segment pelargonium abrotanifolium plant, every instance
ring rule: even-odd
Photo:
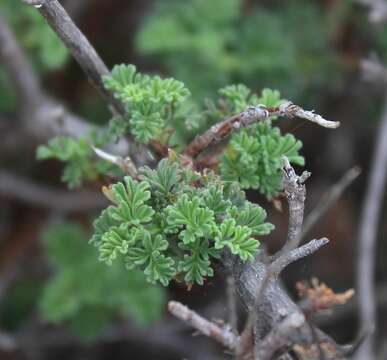
[[[274,118],[234,133],[215,167],[199,172],[177,154],[184,148],[184,139],[192,135],[192,129],[203,129],[206,123],[212,123],[242,111],[248,106],[261,104],[270,107],[276,107],[284,101],[277,90],[264,89],[259,96],[243,85],[232,85],[219,90],[219,101],[206,101],[204,107],[194,103],[190,97],[190,93],[183,83],[172,78],[164,78],[139,73],[133,65],[118,65],[103,80],[106,88],[125,104],[126,114],[112,119],[106,136],[98,136],[98,146],[104,146],[130,134],[138,143],[147,144],[155,142],[174,150],[172,156],[160,160],[154,168],[143,166],[134,178],[114,173],[118,180],[103,190],[111,203],[94,222],[94,234],[90,242],[98,248],[99,259],[109,265],[123,261],[128,269],[141,269],[149,282],[167,285],[172,280],[201,284],[214,273],[213,264],[225,250],[245,261],[252,261],[259,250],[259,238],[269,233],[275,227],[266,221],[265,209],[246,200],[244,189],[255,188],[269,199],[281,192],[281,169],[283,156],[287,156],[292,163],[302,165],[305,159],[299,154],[302,143],[289,134],[282,136]],[[91,180],[101,175],[112,175],[112,169],[93,156],[92,145],[96,138],[76,140],[63,137],[38,149],[39,158],[57,158],[68,163],[71,169],[64,178],[74,186],[80,184],[82,177]],[[69,174],[76,174],[75,181]],[[67,149],[64,153],[57,149]]]

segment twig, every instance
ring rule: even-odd
[[[168,302],[168,309],[170,313],[181,320],[185,322],[203,334],[214,339],[228,349],[233,351],[235,349],[238,342],[238,338],[229,328],[225,327],[221,327],[214,323],[207,320],[188,308],[179,302],[173,301]]]
[[[222,121],[214,125],[203,134],[196,137],[186,148],[183,153],[185,155],[194,158],[207,148],[218,143],[230,135],[234,130],[250,126],[256,122],[259,122],[268,119],[270,115],[268,110],[263,106],[259,106],[255,107],[250,107],[244,111]]]
[[[305,110],[299,106],[289,101],[280,105],[277,110],[273,109],[270,111],[272,116],[274,115],[281,116],[290,117],[288,118],[297,117],[310,121],[315,123],[323,127],[331,129],[335,129],[340,126],[340,122],[336,121],[330,121],[325,119],[320,115],[315,113],[314,110],[308,111],[310,110]]]
[[[34,5],[63,42],[86,74],[91,82],[107,102],[112,105],[113,109],[120,114],[124,114],[125,110],[123,104],[116,99],[111,92],[104,88],[102,81],[102,76],[111,74],[108,69],[93,47],[84,35],[74,23],[60,3],[56,0],[21,0],[30,5]]]
[[[194,158],[196,157],[208,147],[217,144],[230,135],[234,131],[243,128],[251,126],[252,124],[266,120],[272,116],[282,116],[291,118],[298,117],[314,122],[326,128],[337,128],[341,123],[326,120],[312,111],[308,111],[290,102],[285,102],[278,107],[272,108],[268,108],[262,105],[249,107],[244,111],[222,121],[214,125],[203,134],[198,136],[188,145],[184,151],[184,155]]]
[[[118,166],[122,169],[125,174],[129,174],[130,176],[134,178],[136,177],[138,172],[136,167],[130,157],[127,157],[123,158],[123,157],[111,154],[103,150],[93,146],[93,149],[96,155],[102,159],[112,163]]]
[[[323,246],[324,246],[330,242],[327,238],[323,238],[318,240],[315,239],[304,245],[300,247],[283,254],[271,263],[269,270],[274,276],[278,276],[283,270],[286,267],[290,264],[302,258],[310,255],[318,250]]]
[[[94,210],[106,206],[106,200],[98,193],[88,191],[74,192],[69,192],[35,184],[16,175],[8,173],[4,171],[0,171],[0,193],[2,196],[11,197],[30,204],[41,207],[57,211],[68,212],[80,212]]]
[[[386,181],[387,169],[387,90],[386,90],[383,113],[380,128],[377,133],[376,144],[371,166],[369,182],[367,187],[360,219],[358,234],[358,242],[357,283],[357,287],[360,299],[359,304],[359,313],[360,321],[365,331],[374,332],[364,342],[359,351],[359,359],[368,359],[372,360],[374,357],[374,342],[376,322],[375,278],[374,274],[375,270],[377,232]]]
[[[272,329],[270,333],[263,339],[259,346],[256,350],[255,359],[258,360],[268,360],[272,359],[273,354],[280,348],[288,345],[290,333],[298,329],[305,324],[305,318],[303,314],[298,312],[296,312],[287,316],[276,328]]]
[[[327,191],[323,196],[316,207],[312,210],[305,220],[301,234],[299,236],[299,242],[301,242],[304,237],[310,230],[326,212],[338,199],[353,181],[360,175],[361,171],[359,167],[354,167],[347,171],[342,178]]]

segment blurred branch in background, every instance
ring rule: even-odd
[[[80,137],[89,134],[92,128],[86,121],[78,116],[71,113],[61,104],[56,100],[47,95],[40,86],[39,80],[36,76],[27,58],[10,29],[5,19],[0,14],[0,60],[12,81],[12,83],[17,91],[19,107],[18,107],[23,125],[28,134],[32,135],[41,141],[56,135],[64,134],[76,137]],[[127,153],[128,149],[128,144],[124,139],[117,144],[113,146],[113,150],[119,153]]]
[[[46,20],[72,54],[87,76],[89,80],[95,87],[106,101],[107,103],[111,105],[114,113],[124,114],[125,110],[123,104],[113,96],[111,92],[105,88],[102,81],[102,76],[111,74],[109,70],[94,48],[68,15],[66,11],[58,1],[54,0],[21,0],[24,2],[35,7]]]
[[[104,207],[107,203],[106,199],[99,193],[85,190],[76,192],[72,191],[65,191],[36,184],[30,181],[13,174],[0,170],[0,195],[10,198],[14,198],[20,201],[28,203],[36,206],[45,208],[53,211],[68,212],[81,212],[99,209]]]
[[[360,175],[361,171],[359,167],[353,167],[344,174],[344,176],[325,193],[320,200],[317,206],[309,213],[304,222],[303,230],[299,236],[300,237],[299,241],[301,242],[306,235],[321,218],[329,209],[340,197],[343,193],[353,182],[356,178]]]
[[[384,0],[356,0],[357,2],[366,6],[369,10],[369,19],[371,23],[382,23],[386,21],[387,19],[387,2]]]
[[[377,233],[385,191],[387,170],[387,87],[385,91],[384,107],[381,119],[381,123],[377,133],[374,154],[371,162],[370,173],[361,214],[358,232],[358,251],[357,274],[357,287],[359,295],[359,309],[360,323],[364,331],[371,333],[359,350],[358,359],[367,359],[371,360],[375,358],[375,337],[377,325],[376,303],[375,292],[375,278]],[[373,72],[372,76],[375,77],[375,69],[381,69],[380,80],[385,78],[386,69],[377,64],[371,67],[369,61],[365,63],[364,71],[366,71],[372,68]]]

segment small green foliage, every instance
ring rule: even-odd
[[[259,243],[253,236],[268,234],[273,226],[264,222],[267,213],[257,205],[249,204],[237,184],[229,183],[225,184],[214,174],[209,174],[205,177],[199,177],[197,173],[183,167],[176,161],[164,159],[160,161],[156,169],[142,168],[140,181],[125,176],[124,182],[111,185],[108,196],[114,204],[101,213],[100,217],[94,222],[95,234],[90,241],[99,248],[100,260],[112,265],[120,258],[124,258],[128,269],[139,268],[143,270],[149,282],[159,282],[166,286],[171,279],[183,280],[189,283],[203,284],[205,277],[214,275],[210,259],[219,257],[220,250],[227,245],[233,253],[245,261],[252,259],[257,251]],[[219,241],[224,224],[231,220],[234,225],[232,233]]]
[[[248,106],[252,106],[263,105],[267,107],[276,107],[280,105],[285,100],[281,98],[279,90],[274,90],[267,88],[263,89],[260,96],[258,96],[252,92],[249,88],[242,84],[232,85],[226,87],[219,90],[219,94],[222,96],[226,103],[227,107],[227,111],[231,113],[236,113],[244,111]]]
[[[220,166],[220,172],[223,180],[238,181],[243,189],[251,188],[256,189],[269,198],[273,198],[281,189],[282,169],[282,157],[287,156],[290,162],[299,165],[304,165],[304,158],[298,154],[303,144],[294,138],[292,134],[282,135],[279,129],[272,126],[271,120],[234,133],[231,137],[230,143],[221,159]],[[227,108],[230,113],[238,112],[244,109],[249,105],[256,105],[260,104],[270,107],[277,107],[284,101],[277,90],[264,89],[259,97],[253,93],[246,87],[242,85],[233,85],[220,90],[220,93],[226,102]]]
[[[238,254],[243,261],[255,259],[253,255],[257,250],[259,243],[255,239],[250,237],[251,233],[251,229],[249,227],[245,226],[236,225],[236,221],[230,217],[224,221],[221,225],[218,233],[215,239],[215,249],[221,249],[227,245],[230,249],[232,254]]]
[[[146,144],[151,140],[159,138],[167,125],[167,120],[174,116],[174,113],[177,109],[187,98],[190,94],[188,90],[183,83],[171,78],[163,79],[158,76],[151,76],[138,73],[134,65],[118,65],[113,68],[111,75],[103,77],[105,87],[113,92],[115,96],[125,103],[127,112],[126,117],[119,120],[115,119],[111,126],[111,132],[116,136],[126,134],[130,128],[137,141]]]
[[[265,210],[259,206],[256,205],[249,202],[246,202],[242,208],[232,207],[229,210],[230,215],[235,219],[237,225],[243,226],[247,226],[251,231],[254,236],[266,235],[270,233],[274,228],[273,224],[267,223],[263,223],[267,215]]]
[[[280,92],[277,90],[273,90],[268,88],[264,88],[262,91],[261,96],[257,99],[257,103],[265,105],[267,107],[277,107],[284,101],[281,97]]]
[[[291,163],[299,165],[304,165],[304,159],[298,152],[302,146],[302,143],[294,138],[292,134],[281,135],[279,128],[273,128],[269,122],[256,124],[251,129],[245,129],[240,132],[233,135],[229,145],[225,153],[222,157],[220,165],[220,171],[224,180],[237,181],[240,183],[242,188],[250,188],[257,189],[263,194],[270,198],[276,195],[281,189],[281,184],[282,174],[281,169],[283,164],[282,157],[286,155]]]
[[[139,240],[139,242],[135,240],[135,245],[129,249],[126,259],[126,264],[129,269],[133,268],[137,265],[145,267],[144,272],[148,281],[153,283],[158,281],[165,286],[167,286],[171,278],[175,275],[174,266],[174,260],[170,257],[163,254],[168,248],[168,241],[160,234],[153,236],[147,231],[141,228],[133,238]]]
[[[57,159],[66,163],[63,171],[62,178],[63,181],[68,183],[70,188],[74,188],[80,186],[83,179],[91,180],[95,180],[101,175],[103,175],[110,171],[113,165],[103,160],[96,160],[92,149],[88,141],[84,138],[77,139],[66,137],[57,137],[50,140],[47,145],[42,145],[37,148],[37,160]]]
[[[197,238],[210,236],[212,230],[215,225],[214,222],[214,212],[203,206],[202,208],[200,199],[196,196],[191,199],[184,193],[177,201],[175,204],[171,205],[167,208],[167,221],[172,230],[183,228],[179,235],[184,244],[188,244],[195,241]]]
[[[250,101],[251,95],[251,90],[241,83],[237,85],[231,85],[226,87],[219,90],[219,94],[225,99],[230,107],[231,112],[235,113],[244,111],[249,105],[255,105]]]
[[[48,282],[40,299],[40,309],[44,317],[48,320],[55,323],[65,323],[77,334],[86,339],[92,338],[98,335],[112,323],[117,316],[122,315],[132,318],[141,325],[146,325],[156,320],[160,317],[164,301],[164,295],[161,289],[147,284],[143,273],[135,270],[128,271],[125,267],[123,261],[116,261],[112,266],[108,268],[98,261],[95,252],[87,243],[87,236],[80,226],[74,223],[65,223],[52,226],[43,233],[43,239],[48,259],[56,271]]]

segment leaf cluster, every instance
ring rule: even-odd
[[[78,224],[71,222],[53,225],[43,233],[43,238],[47,257],[54,269],[54,273],[46,285],[41,296],[39,307],[42,314],[47,320],[56,323],[65,323],[76,333],[86,339],[97,336],[118,317],[130,317],[141,325],[146,325],[160,317],[164,302],[164,294],[161,288],[147,284],[143,273],[139,271],[126,269],[122,261],[117,261],[108,269],[98,260],[94,250],[87,244],[87,235]]]
[[[139,142],[146,144],[151,140],[155,139],[159,140],[168,123],[174,116],[181,104],[185,102],[190,93],[183,83],[172,78],[163,79],[158,76],[151,76],[138,73],[134,65],[126,65],[122,64],[114,67],[110,76],[105,76],[103,79],[105,87],[113,92],[116,97],[123,101],[126,106],[126,116],[121,118],[116,118],[111,125],[111,132],[117,137],[127,134],[130,131]]]
[[[266,214],[262,208],[247,201],[236,183],[229,182],[224,183],[214,174],[203,176],[183,167],[176,161],[165,159],[158,164],[157,169],[142,168],[140,181],[125,176],[124,181],[111,186],[107,194],[113,205],[104,210],[94,224],[95,233],[90,242],[98,248],[100,260],[110,265],[122,257],[129,269],[138,268],[143,269],[148,281],[167,285],[171,279],[188,283],[202,284],[205,278],[214,274],[210,258],[218,258],[224,248],[228,248],[233,254],[240,257],[243,261],[252,260],[257,252],[259,243],[255,237],[267,234],[273,229],[272,225],[264,222]]]
[[[224,154],[221,158],[220,167],[220,172],[223,179],[230,181],[237,181],[243,189],[253,188],[258,190],[264,195],[269,198],[277,195],[281,188],[283,156],[287,156],[291,163],[299,165],[304,165],[304,158],[298,154],[303,144],[291,134],[282,135],[278,127],[273,127],[271,120],[266,122],[257,124],[232,135],[230,142]],[[220,94],[223,95],[228,106],[236,112],[246,108],[248,104],[256,105],[260,104],[270,107],[275,107],[281,104],[282,100],[279,92],[268,89],[264,89],[260,97],[252,93],[248,88],[243,85],[233,85],[220,90]]]

